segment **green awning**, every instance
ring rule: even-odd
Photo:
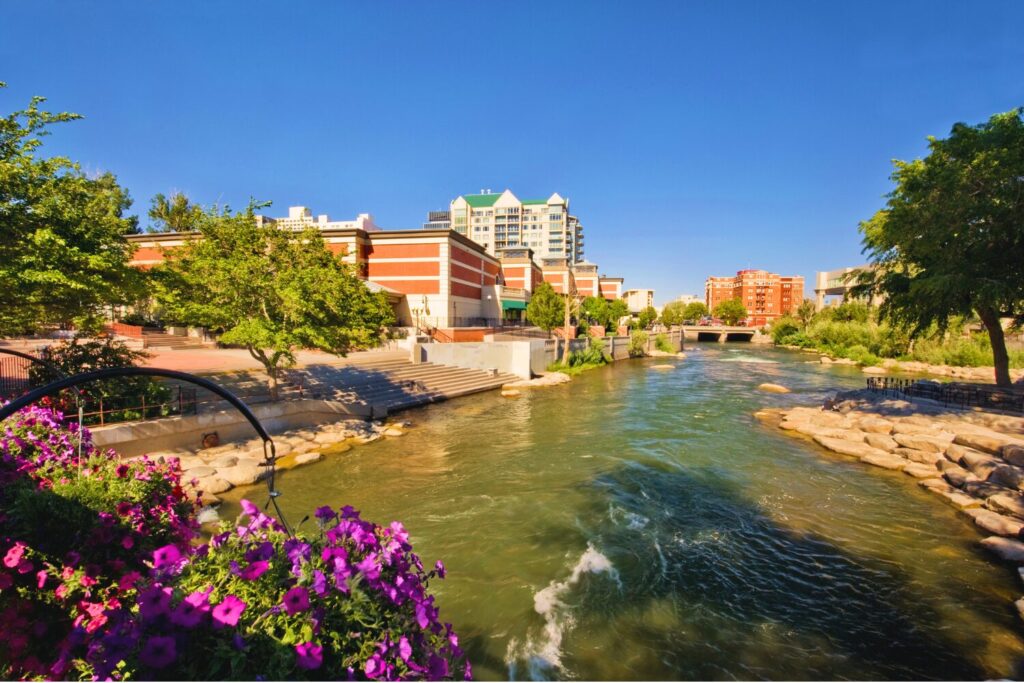
[[[507,311],[508,310],[525,310],[527,307],[527,303],[523,301],[509,300],[503,300],[502,303],[502,309]]]

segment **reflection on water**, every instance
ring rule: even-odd
[[[1019,590],[1010,571],[978,552],[974,527],[915,487],[909,478],[833,457],[756,424],[750,413],[766,405],[818,404],[830,389],[863,385],[859,370],[806,363],[803,354],[741,346],[700,344],[673,370],[648,370],[653,361],[631,361],[583,374],[571,384],[536,391],[512,401],[487,393],[404,414],[417,425],[406,436],[363,446],[281,476],[282,502],[289,517],[297,520],[320,504],[353,504],[375,521],[404,520],[422,557],[446,560],[450,578],[436,585],[444,619],[454,622],[470,652],[477,677],[620,679],[984,678],[1014,676],[1024,649],[1011,603]],[[786,395],[758,393],[753,387],[770,380],[794,390]],[[231,492],[261,498],[260,488]]]

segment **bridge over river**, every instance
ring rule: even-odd
[[[684,340],[689,341],[717,341],[721,342],[732,341],[740,341],[747,342],[751,341],[757,330],[751,327],[739,326],[697,326],[683,326]]]

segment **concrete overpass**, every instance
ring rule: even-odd
[[[750,342],[757,331],[755,328],[742,326],[683,326],[684,340],[689,341],[716,341],[720,342],[733,341]]]

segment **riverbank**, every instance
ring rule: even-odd
[[[833,453],[856,459],[865,464],[902,473],[917,481],[918,485],[960,511],[985,536],[979,544],[999,558],[1018,567],[1024,578],[1024,418],[995,413],[953,410],[929,401],[910,402],[881,397],[865,390],[843,392],[827,403],[832,409],[805,407],[759,410],[754,417],[776,427],[788,436],[810,440]],[[1024,619],[1024,597],[1015,603]]]

